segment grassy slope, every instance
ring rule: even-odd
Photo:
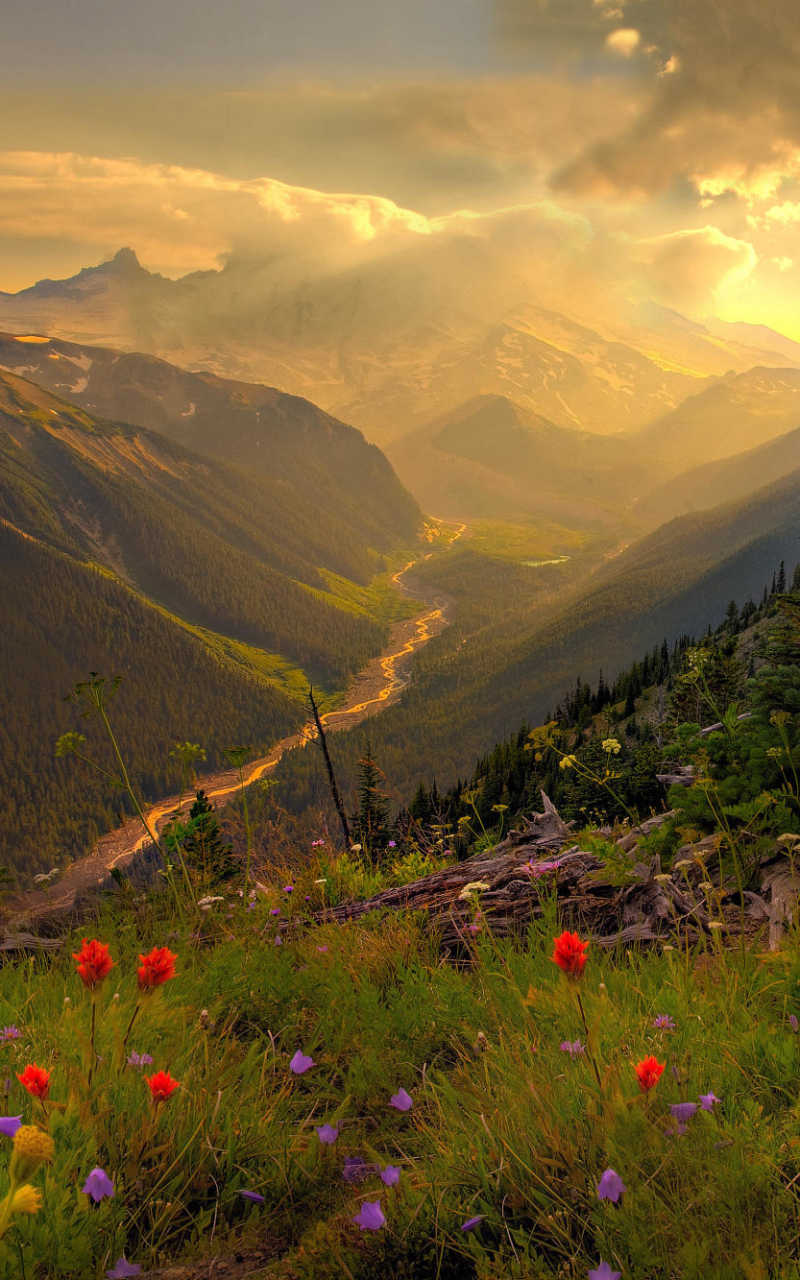
[[[71,938],[60,956],[0,970],[0,1020],[22,1030],[4,1049],[11,1082],[6,1111],[35,1122],[42,1114],[13,1077],[29,1061],[50,1068],[55,1161],[30,1179],[43,1193],[44,1208],[34,1216],[19,1216],[0,1249],[0,1279],[79,1280],[102,1275],[121,1254],[145,1268],[273,1241],[278,1259],[257,1274],[282,1280],[370,1280],[381,1273],[400,1279],[483,1280],[506,1274],[521,1280],[581,1280],[604,1258],[628,1280],[737,1280],[745,1275],[797,1280],[797,1150],[800,1137],[795,1101],[800,1055],[787,1015],[797,1012],[800,953],[793,937],[780,956],[751,961],[745,974],[731,954],[591,954],[581,990],[604,1085],[601,1104],[586,1055],[571,1059],[558,1046],[584,1036],[572,989],[549,959],[555,922],[547,922],[518,948],[479,939],[470,968],[443,964],[414,921],[401,918],[289,933],[273,946],[283,876],[276,873],[252,915],[220,904],[202,927],[215,944],[198,949],[187,936],[195,928],[145,905],[116,921],[106,914],[91,932],[110,943],[116,966],[98,992],[98,1065],[91,1090],[86,1081],[89,999],[73,971]],[[154,1117],[140,1069],[115,1065],[136,998],[135,968],[139,951],[166,942],[178,955],[178,976],[145,1003],[126,1048],[154,1058],[144,1073],[167,1069],[181,1085]],[[690,1118],[684,1138],[669,1137],[671,1106],[712,1092],[722,1101]],[[80,1188],[95,1165],[112,1177],[116,1194],[88,1212]],[[667,1069],[646,1102],[638,1090],[632,1064],[652,1053]],[[596,1185],[607,1168],[616,1169],[627,1189],[616,1207],[598,1200]],[[387,1226],[361,1233],[352,1220],[365,1202],[379,1201]],[[360,1184],[343,1182],[344,1160],[356,1156],[376,1165]],[[293,897],[322,901],[311,871]],[[400,1086],[414,1099],[405,1115],[388,1106]],[[339,1130],[334,1146],[323,1146],[314,1130],[325,1122]],[[288,1064],[299,1049],[315,1066],[296,1076]],[[400,1172],[396,1186],[385,1186],[377,1173],[391,1164]],[[655,1017],[671,1016],[674,1032],[654,1030]],[[241,1199],[242,1189],[264,1196],[263,1208]],[[483,1219],[471,1234],[459,1228],[476,1215]]]

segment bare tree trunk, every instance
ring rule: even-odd
[[[349,849],[352,842],[348,823],[328,748],[326,736],[317,705],[313,696],[313,688],[309,687],[309,699],[315,724],[317,729],[320,744],[324,757],[332,798],[338,814],[345,843],[345,847]]]

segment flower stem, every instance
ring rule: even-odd
[[[590,1042],[590,1034],[587,1020],[580,993],[576,988],[576,996],[577,1002],[584,1028],[587,1044],[587,1050],[599,1088],[602,1089],[602,1085],[598,1066]]]

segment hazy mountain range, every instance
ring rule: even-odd
[[[152,353],[186,367],[271,385],[307,398],[365,430],[370,439],[383,444],[481,394],[500,394],[559,425],[606,433],[634,430],[661,417],[716,378],[757,367],[800,367],[800,345],[761,326],[701,325],[656,305],[624,306],[601,322],[587,318],[576,300],[564,312],[553,308],[551,291],[514,267],[513,256],[500,257],[488,242],[458,236],[445,243],[422,244],[359,266],[306,277],[286,269],[280,260],[231,261],[220,271],[195,272],[175,282],[144,270],[130,249],[65,281],[43,281],[17,294],[0,294],[0,328]]]

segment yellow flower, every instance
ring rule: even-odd
[[[12,1203],[12,1213],[27,1213],[32,1214],[38,1212],[41,1207],[41,1196],[39,1191],[28,1183],[16,1189]]]
[[[577,757],[573,754],[571,755],[567,755],[562,758],[559,763],[559,767],[562,769],[573,768],[577,763]]]
[[[482,881],[471,882],[465,885],[459,894],[459,898],[465,900],[469,900],[473,892],[480,892],[491,889],[490,883]]]
[[[35,1126],[23,1125],[16,1132],[13,1139],[13,1150],[9,1168],[10,1175],[14,1182],[26,1182],[37,1171],[41,1164],[52,1158],[54,1151],[54,1143],[49,1134]]]
[[[604,751],[615,754],[619,754],[621,750],[621,744],[617,739],[612,737],[602,741],[602,747]]]

